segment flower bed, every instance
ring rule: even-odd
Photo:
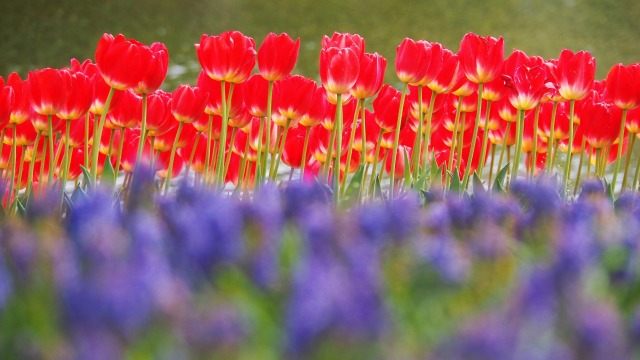
[[[640,229],[640,212],[635,195],[627,194],[617,201],[615,209],[600,183],[588,183],[576,203],[566,205],[552,185],[515,182],[509,194],[479,193],[469,196],[408,193],[393,200],[375,199],[359,207],[335,209],[327,186],[292,182],[282,188],[264,187],[248,200],[181,185],[173,196],[150,199],[147,195],[153,187],[148,174],[131,183],[136,190],[126,207],[114,207],[107,192],[77,197],[70,215],[60,224],[55,211],[58,196],[40,197],[25,216],[4,222],[0,231],[0,351],[3,358],[45,357],[64,358],[201,358],[221,357],[278,358],[340,357],[355,358],[457,358],[502,359],[536,356],[543,358],[626,358],[639,355],[640,323],[638,264]]]

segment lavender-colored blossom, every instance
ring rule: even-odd
[[[0,314],[4,308],[5,303],[6,303],[11,295],[12,291],[12,278],[7,269],[4,262],[4,257],[1,251],[0,254]]]

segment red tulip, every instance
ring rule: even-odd
[[[379,125],[383,132],[392,132],[396,130],[398,116],[400,105],[401,92],[387,84],[382,86],[379,94],[373,102],[373,107],[375,114],[377,124]],[[408,119],[408,106],[405,105],[402,110],[402,123],[404,124]]]
[[[272,120],[280,126],[285,126],[287,119],[295,121],[290,126],[296,126],[298,120],[309,110],[317,84],[312,80],[299,75],[294,75],[279,82],[280,90],[276,110],[272,115]]]
[[[547,73],[545,67],[537,66],[530,68],[525,66],[521,66],[515,72],[513,78],[506,75],[502,76],[505,80],[506,85],[509,89],[508,97],[511,104],[518,110],[529,110],[535,108],[539,103],[544,95],[549,90],[546,86]]]
[[[321,86],[317,86],[313,93],[311,104],[308,110],[299,120],[299,124],[306,127],[310,127],[315,126],[323,122],[328,118],[332,118],[332,114],[328,112],[329,107],[329,103],[325,96],[325,90]]]
[[[553,138],[556,140],[564,139],[569,137],[569,110],[566,102],[556,104],[556,115],[554,125],[554,131]],[[551,123],[553,104],[550,102],[542,103],[541,104],[539,115],[539,127],[541,134],[548,138],[551,138]]]
[[[131,91],[124,91],[123,95],[118,104],[114,109],[107,114],[107,123],[104,124],[109,128],[115,128],[119,129],[126,128],[132,128],[138,126],[142,120],[142,98]]]
[[[383,83],[387,61],[386,59],[377,53],[372,54],[366,53],[360,58],[360,67],[358,79],[350,91],[350,94],[357,99],[364,99],[372,97],[379,91]]]
[[[365,40],[361,36],[357,34],[343,33],[334,32],[331,38],[325,35],[322,40],[321,49],[327,49],[331,47],[342,48],[352,48],[355,52],[359,59],[364,55],[365,49]]]
[[[205,108],[205,112],[208,114],[222,115],[223,106],[222,105],[221,82],[213,79],[206,75],[206,71],[201,71],[197,80],[197,87],[203,92],[207,93],[207,98]],[[245,83],[240,84],[235,84],[231,100],[231,106],[228,106],[227,110],[230,119],[237,116],[245,109],[244,100],[244,93]],[[228,102],[231,87],[231,83],[227,82],[225,84],[225,97]],[[276,94],[276,86],[274,86],[274,94]]]
[[[144,56],[144,45],[137,41],[132,39],[127,40],[122,34],[115,36],[105,33],[100,40],[96,48],[95,59],[98,68],[105,82],[111,87],[118,90],[123,90],[135,87],[142,81],[149,66],[149,58]]]
[[[466,78],[460,64],[458,56],[447,49],[443,49],[443,60],[441,68],[434,78],[427,86],[432,90],[439,94],[447,93],[458,88]]]
[[[615,108],[613,104],[601,102],[592,103],[588,102],[585,106],[585,114],[581,120],[580,126],[588,144],[595,149],[604,148],[612,145],[617,140],[620,127],[621,117],[618,111],[614,111]]]
[[[4,129],[10,120],[12,107],[15,101],[15,93],[13,88],[9,86],[2,86],[0,92],[0,129]]]
[[[9,122],[13,124],[20,124],[28,119],[32,111],[30,100],[30,95],[28,85],[28,80],[22,80],[17,73],[13,72],[9,76],[7,80],[7,86],[13,89],[14,97],[14,101],[10,109],[10,118]]]
[[[360,62],[357,49],[351,48],[341,48],[331,47],[326,49],[322,49],[320,53],[320,77],[324,88],[329,92],[335,94],[343,94],[348,93],[358,79],[360,67]]]
[[[428,54],[428,50],[427,46],[428,42],[424,41],[415,41],[409,38],[405,38],[396,49],[396,73],[400,81],[404,83],[416,84],[425,78],[428,69],[426,65]]]
[[[240,32],[236,31],[228,31],[216,36],[210,36],[203,34],[201,38],[200,43],[195,45],[198,59],[203,69],[210,78],[219,81],[224,81],[232,83],[239,83],[243,82],[250,76],[256,61],[255,41],[251,38],[244,35]]]
[[[71,70],[75,72],[81,72],[87,76],[90,80],[93,88],[92,92],[93,96],[91,105],[89,110],[92,114],[101,115],[104,111],[105,102],[111,88],[104,80],[96,64],[92,63],[88,58],[81,65],[77,59],[71,59]],[[117,105],[122,91],[116,91],[113,95],[110,105],[109,111]]]
[[[69,94],[61,109],[58,110],[57,116],[62,119],[77,119],[85,116],[89,109],[93,100],[93,85],[88,77],[83,72],[74,72],[67,70],[62,70],[61,72],[64,77],[68,78],[69,89]]]
[[[282,161],[287,165],[293,168],[300,168],[303,161],[302,156],[306,128],[298,126],[289,130],[286,138],[282,155]],[[307,151],[307,159],[304,160],[306,164],[311,154]]]
[[[504,42],[502,36],[497,39],[490,36],[485,37],[481,37],[473,33],[467,33],[461,41],[459,55],[462,66],[467,78],[474,83],[487,83],[495,79],[500,74],[504,60]]]
[[[70,79],[63,75],[63,71],[51,68],[47,68],[29,72],[28,78],[30,99],[31,105],[35,112],[44,115],[54,115],[60,111],[64,106],[69,95]]]
[[[617,106],[622,109],[633,109],[640,106],[640,64],[633,64],[625,67],[623,64],[615,64],[610,70],[607,76],[606,83],[606,98],[613,102]]]
[[[167,47],[162,43],[157,42],[147,46],[142,46],[142,55],[146,58],[147,66],[143,72],[143,76],[139,83],[131,89],[138,95],[154,93],[153,92],[160,88],[166,77],[168,70],[169,57]]]
[[[171,102],[171,112],[178,122],[191,123],[196,121],[204,111],[207,98],[207,94],[197,87],[192,87],[188,85],[181,85],[173,92]]]
[[[580,51],[574,54],[571,50],[564,49],[561,53],[558,59],[555,71],[554,76],[559,87],[558,91],[566,100],[580,100],[586,97],[594,82],[596,62],[595,58],[588,52],[584,51]]]
[[[245,98],[244,98],[247,109],[253,116],[260,117],[267,116],[268,88],[269,82],[263,78],[260,74],[254,74],[244,83],[245,91]],[[275,82],[274,84],[274,92],[275,90]]]
[[[270,81],[280,80],[289,75],[296,63],[298,57],[300,42],[299,37],[295,42],[288,34],[284,33],[277,35],[274,33],[269,33],[258,50],[257,54],[259,71],[263,78]]]
[[[175,125],[170,109],[170,103],[171,95],[165,91],[159,90],[147,96],[147,118],[146,129],[150,136],[156,136],[164,134],[171,129],[171,127]]]

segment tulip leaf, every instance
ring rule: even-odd
[[[101,177],[101,184],[103,185],[107,185],[111,187],[115,184],[116,178],[116,173],[111,163],[109,155],[105,160]]]
[[[463,191],[463,187],[462,180],[460,177],[458,169],[456,167],[453,174],[448,171],[447,172],[447,173],[451,179],[449,190],[455,192],[459,192]]]
[[[73,208],[73,202],[71,198],[67,193],[63,193],[63,213],[65,209],[66,210],[68,214]]]
[[[17,213],[19,216],[23,217],[25,216],[27,212],[25,207],[19,199],[16,199],[15,202]]]
[[[485,193],[486,191],[484,185],[477,172],[474,172],[473,177],[473,192],[474,194],[478,194]]]
[[[349,200],[358,198],[361,191],[362,186],[362,182],[364,175],[364,165],[361,165],[356,171],[352,177],[347,187],[345,195],[345,201],[349,201]]]
[[[83,175],[84,181],[88,188],[92,188],[92,184],[93,185],[91,180],[92,178],[90,174],[90,171],[82,165],[80,165],[81,170]]]
[[[70,199],[71,203],[77,202],[79,200],[88,198],[86,193],[80,185],[78,185],[74,190],[71,195]]]
[[[382,198],[382,192],[380,180],[380,176],[378,174],[375,178],[374,183],[374,198]]]
[[[511,163],[507,163],[497,174],[492,187],[492,191],[498,193],[503,193],[504,191],[504,183],[510,164]]]
[[[442,171],[442,167],[438,165],[436,161],[431,161],[430,174],[430,179],[432,183],[433,181],[438,174],[439,172],[441,175]]]
[[[613,187],[614,185],[613,183],[609,183],[605,177],[604,179],[605,191],[608,198],[611,203],[611,204],[615,204],[615,195]]]
[[[404,186],[407,186],[411,184],[411,176],[410,165],[408,156],[407,151],[403,150],[404,162]]]

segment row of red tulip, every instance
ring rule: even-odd
[[[337,33],[323,38],[319,66],[321,86],[311,79],[292,74],[301,42],[286,35],[269,34],[257,51],[254,40],[235,30],[216,36],[203,35],[195,48],[202,70],[195,88],[184,84],[171,93],[159,89],[167,74],[169,55],[163,43],[144,45],[133,39],[105,34],[98,43],[94,62],[72,60],[70,68],[33,70],[26,80],[10,73],[0,92],[0,127],[5,135],[1,165],[10,185],[10,194],[34,183],[53,184],[54,175],[63,183],[80,175],[80,164],[90,170],[94,182],[101,170],[101,156],[109,156],[116,169],[130,173],[138,160],[158,158],[159,174],[166,178],[166,188],[185,162],[206,183],[222,185],[227,181],[249,185],[276,175],[280,161],[307,175],[325,174],[339,168],[342,180],[364,164],[375,175],[379,161],[384,159],[392,184],[407,166],[416,179],[432,158],[451,173],[457,167],[465,186],[470,174],[477,169],[481,173],[490,152],[492,173],[496,146],[509,157],[512,144],[516,146],[512,172],[516,177],[522,152],[527,154],[527,169],[553,167],[558,148],[567,153],[564,179],[568,181],[572,153],[586,154],[596,165],[595,175],[603,177],[607,159],[615,162],[614,182],[618,175],[620,162],[627,147],[632,149],[640,124],[640,69],[640,65],[614,65],[605,80],[595,82],[595,60],[588,52],[563,50],[558,58],[547,60],[515,50],[505,59],[503,39],[466,34],[456,54],[435,42],[403,40],[397,49],[395,66],[398,79],[405,85],[401,91],[383,83],[387,59],[378,54],[365,52],[365,40],[357,35]],[[625,185],[631,154],[629,150],[623,178]],[[373,112],[366,108],[365,100],[373,98]],[[259,73],[251,75],[257,62]],[[23,171],[25,161],[30,169]]]

